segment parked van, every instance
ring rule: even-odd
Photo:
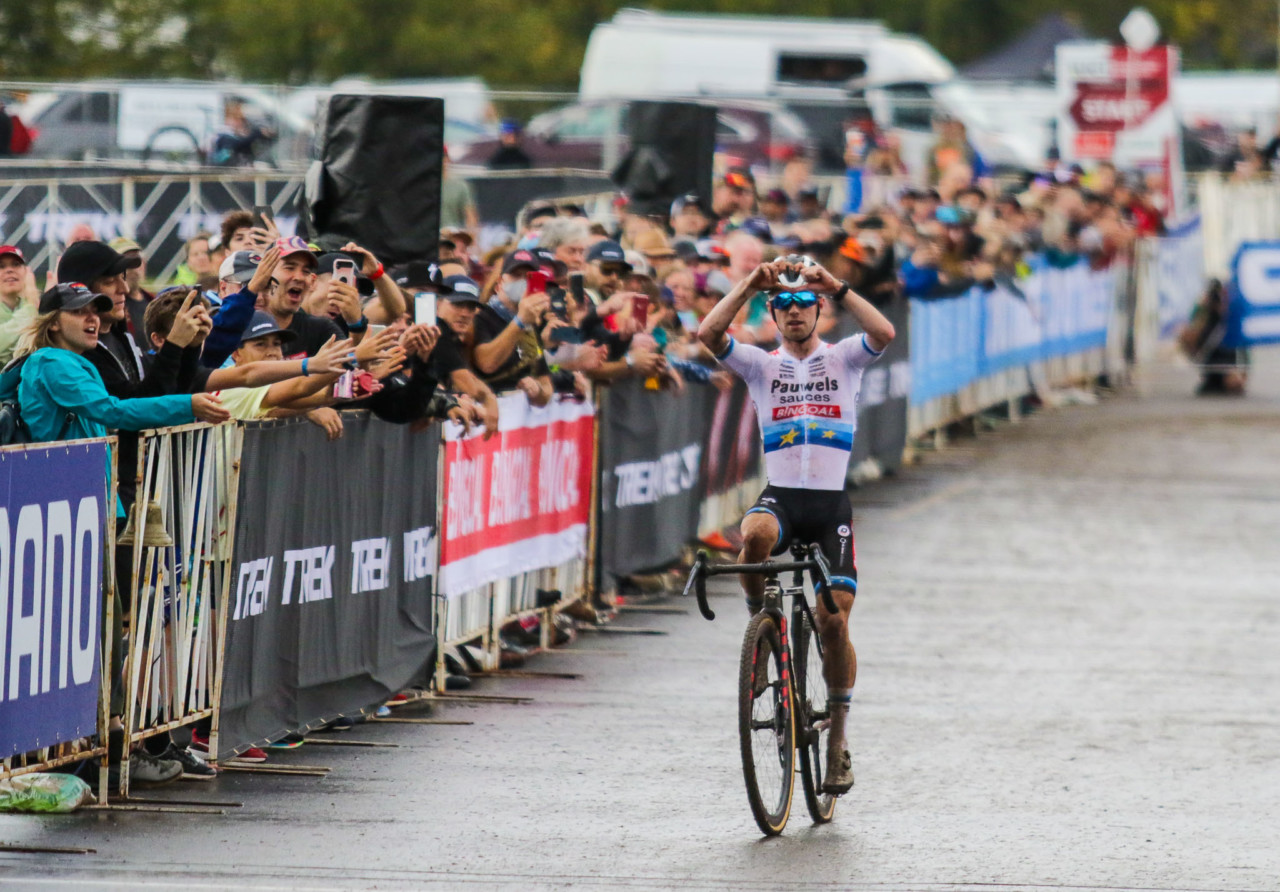
[[[890,32],[883,24],[874,21],[660,13],[624,8],[610,21],[596,25],[589,39],[580,76],[581,98],[696,98],[780,99],[810,126],[810,136],[820,147],[820,167],[841,166],[846,120],[858,114],[870,114],[879,126],[899,132],[908,164],[917,171],[932,140],[932,120],[937,113],[964,121],[974,145],[991,165],[1032,168],[1043,160],[1032,145],[990,127],[990,122],[971,106],[951,64],[921,38]]]

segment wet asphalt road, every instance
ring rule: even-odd
[[[944,890],[1003,888],[1190,890],[1280,890],[1280,360],[1259,354],[1252,396],[1242,401],[1194,401],[1188,372],[1165,369],[1146,377],[1138,392],[1048,413],[953,446],[853,495],[862,587],[853,618],[860,668],[852,720],[856,789],[839,804],[834,824],[814,828],[798,798],[785,836],[761,841],[746,808],[735,739],[735,667],[745,613],[722,587],[716,623],[688,614],[623,613],[616,624],[660,629],[662,636],[584,634],[566,650],[536,659],[529,668],[582,673],[580,679],[485,679],[477,691],[533,697],[527,704],[442,707],[434,715],[474,722],[464,726],[369,724],[346,733],[352,739],[397,743],[397,748],[302,747],[273,760],[333,766],[328,778],[225,775],[213,783],[172,785],[150,796],[240,801],[223,815],[120,813],[48,817],[0,816],[0,842],[95,848],[90,855],[0,855],[0,888],[11,889],[594,888]]]

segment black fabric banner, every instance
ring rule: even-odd
[[[910,391],[910,361],[909,300],[898,294],[891,301],[877,307],[894,326],[896,333],[895,338],[876,362],[865,370],[859,401],[858,422],[849,468],[851,474],[859,463],[869,457],[874,458],[883,470],[894,471],[900,467],[907,436],[908,416],[908,398]],[[847,316],[843,316],[839,332],[856,330]]]
[[[381,702],[430,670],[434,658],[433,603],[436,545],[436,486],[439,430],[418,434],[360,413],[345,413],[343,438],[329,443],[320,427],[300,419],[246,425],[242,458],[235,538],[236,569],[228,612],[218,757],[227,758],[234,752]]]
[[[703,488],[702,466],[716,390],[708,385],[689,384],[682,395],[645,389],[643,380],[627,379],[610,386],[602,402],[600,441],[601,504],[599,533],[600,563],[605,579],[663,566],[678,557],[684,544],[695,536]]]

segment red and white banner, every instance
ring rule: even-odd
[[[1181,145],[1172,89],[1180,65],[1177,48],[1163,43],[1142,52],[1100,41],[1065,42],[1056,48],[1056,75],[1059,106],[1057,139],[1063,161],[1110,161],[1122,169],[1137,169],[1162,175],[1157,197],[1163,200],[1166,214],[1175,214],[1182,189]]]
[[[595,407],[589,402],[554,400],[544,408],[531,407],[523,393],[500,398],[499,433],[485,440],[481,430],[464,437],[460,425],[446,424],[440,591],[451,598],[496,580],[555,565],[585,555],[590,508]]]

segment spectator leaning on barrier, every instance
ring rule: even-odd
[[[474,281],[459,272],[462,268],[455,264],[442,267],[440,271],[444,275],[438,287],[440,299],[437,305],[437,312],[442,324],[437,342],[431,353],[430,367],[434,378],[448,384],[454,391],[466,395],[481,407],[480,420],[488,436],[498,431],[498,402],[492,390],[478,377],[466,358],[473,347],[475,318],[481,307],[480,288]]]
[[[41,295],[38,315],[29,325],[18,346],[18,357],[24,361],[9,368],[0,382],[0,397],[10,399],[16,395],[22,416],[36,442],[104,436],[110,429],[138,430],[187,423],[197,419],[217,423],[230,417],[214,396],[179,394],[121,400],[108,392],[96,367],[84,357],[99,344],[101,317],[111,309],[113,299],[76,283],[63,283]]]
[[[242,373],[244,385],[216,391],[221,401],[234,418],[245,421],[266,418],[276,409],[305,411],[330,405],[336,401],[329,393],[344,371],[353,346],[349,340],[332,338],[313,356],[291,361],[283,361],[283,352],[296,337],[283,328],[267,313],[258,310],[242,336],[241,343],[233,355],[237,371]],[[289,369],[290,375],[273,383],[262,383],[264,378],[273,377],[285,367],[297,364],[297,369]],[[210,384],[226,370],[218,370],[210,376]],[[333,440],[333,431],[323,425]]]
[[[350,341],[332,341],[311,360],[246,361],[227,368],[199,368],[189,385],[192,393],[226,390],[230,388],[262,387],[302,376],[343,371],[343,362],[351,349]],[[195,292],[183,286],[177,286],[161,293],[148,307],[145,319],[146,336],[155,351],[162,350],[175,330],[191,325],[197,328],[197,336],[187,349],[199,351],[201,338],[198,321],[202,312],[207,319],[207,302]],[[252,319],[260,324],[264,314],[259,311]]]
[[[537,268],[537,260],[530,251],[517,250],[506,257],[492,297],[478,308],[473,324],[474,338],[472,361],[478,374],[495,391],[518,389],[525,393],[534,405],[545,406],[552,396],[552,387],[540,335],[551,301],[546,292],[528,293],[526,275]],[[462,284],[459,277],[454,284]]]
[[[34,279],[20,249],[11,245],[0,245],[0,366],[7,364],[12,357],[20,334],[35,316],[38,296],[35,292]]]

